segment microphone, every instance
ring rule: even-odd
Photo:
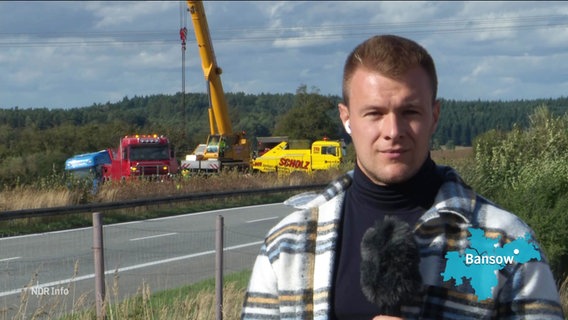
[[[361,244],[361,276],[360,280],[362,291],[367,299],[378,306],[382,314],[397,317],[401,317],[401,304],[412,300],[414,296],[422,291],[422,279],[419,268],[420,257],[418,247],[408,223],[386,215],[383,221],[377,220],[374,225],[365,232]]]

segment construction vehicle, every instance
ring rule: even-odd
[[[126,136],[121,139],[118,148],[110,151],[111,164],[103,166],[103,175],[106,180],[124,180],[133,177],[167,177],[178,173],[179,165],[174,155],[174,151],[167,137],[157,135],[157,133],[152,135],[138,135]]]
[[[280,172],[288,173],[298,171],[310,173],[317,170],[327,170],[338,167],[342,163],[345,153],[345,144],[341,141],[329,141],[326,139],[313,142],[310,149],[289,149],[289,141],[283,141],[273,148],[253,160],[252,165],[253,171],[266,172]]]
[[[250,169],[251,149],[244,132],[234,132],[232,126],[220,76],[222,72],[216,61],[204,8],[202,1],[187,1],[188,8],[191,16],[202,65],[210,102],[208,110],[209,116],[210,132],[206,142],[206,146],[202,156],[191,154],[181,161],[181,169],[189,171],[219,172],[225,168]]]
[[[92,181],[93,187],[92,192],[97,193],[100,184],[103,180],[103,174],[105,167],[111,164],[110,149],[100,151],[80,154],[69,158],[65,161],[65,170],[70,173],[70,174],[75,181],[81,180],[88,181]]]

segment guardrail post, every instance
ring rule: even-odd
[[[102,214],[96,211],[93,215],[93,250],[94,258],[95,280],[95,294],[96,314],[96,318],[99,320],[106,319],[105,302],[105,289],[104,258]]]
[[[223,320],[223,246],[224,222],[223,216],[219,215],[216,221],[216,281],[216,320]]]

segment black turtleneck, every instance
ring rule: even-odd
[[[375,184],[363,173],[359,167],[355,166],[352,186],[347,189],[344,204],[342,222],[339,234],[338,248],[335,265],[335,280],[333,296],[333,304],[334,318],[339,320],[346,319],[354,320],[363,319],[367,320],[379,314],[378,308],[364,297],[360,285],[360,264],[361,260],[360,245],[364,233],[379,219],[384,219],[385,215],[394,215],[413,226],[421,215],[433,205],[434,200],[442,181],[436,174],[435,164],[429,156],[418,173],[412,178],[404,183],[387,186],[382,186]]]

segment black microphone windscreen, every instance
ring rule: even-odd
[[[400,307],[402,302],[412,300],[412,297],[422,290],[422,280],[419,268],[420,257],[418,247],[408,224],[393,217],[386,216],[384,221],[377,221],[374,226],[368,229],[364,234],[361,245],[361,288],[366,298],[377,305],[383,314],[394,316],[400,316]]]

